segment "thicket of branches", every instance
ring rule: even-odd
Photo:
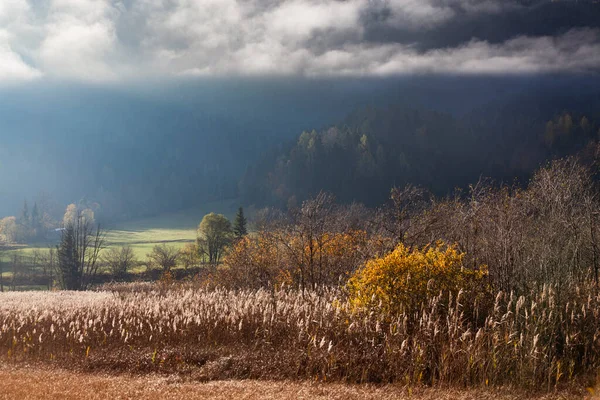
[[[598,285],[598,215],[600,208],[597,184],[594,179],[594,166],[583,166],[575,157],[555,161],[537,171],[525,189],[515,186],[494,187],[490,182],[482,181],[472,186],[466,195],[443,200],[430,200],[425,204],[424,196],[416,190],[393,190],[393,204],[391,212],[401,217],[395,218],[394,241],[401,241],[410,246],[418,246],[441,239],[458,245],[459,249],[467,254],[466,265],[473,267],[484,264],[488,266],[490,282],[496,289],[523,293],[540,288],[545,284],[585,284],[593,281]]]
[[[440,199],[415,186],[392,189],[389,203],[375,211],[357,204],[337,205],[331,195],[323,193],[285,212],[269,209],[260,212],[254,222],[255,233],[232,246],[226,259],[222,283],[250,287],[287,282],[302,289],[342,283],[368,259],[384,256],[392,251],[401,243],[410,249],[418,249],[441,240],[456,247],[465,254],[464,267],[474,269],[485,264],[489,271],[489,283],[494,289],[522,293],[548,285],[571,283],[576,284],[598,283],[600,257],[599,226],[600,200],[595,174],[596,164],[572,157],[554,161],[539,169],[526,186],[499,184],[483,179],[465,191],[458,191],[452,196]]]

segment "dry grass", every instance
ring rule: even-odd
[[[331,384],[282,381],[278,382],[245,380],[239,381],[186,382],[178,377],[167,377],[155,375],[134,376],[78,373],[62,370],[37,367],[27,367],[9,368],[5,365],[0,370],[0,399],[18,399],[23,400],[46,399],[146,399],[150,400],[187,399],[212,399],[216,400],[245,399],[249,400],[256,399],[266,400],[273,399],[311,399],[368,400],[372,399],[453,400],[513,400],[529,398],[543,400],[585,398],[580,393],[566,392],[538,395],[522,391],[494,390],[413,389],[409,392],[407,388],[396,385],[379,386]]]
[[[394,316],[354,312],[346,303],[343,293],[336,289],[302,293],[296,290],[256,291],[209,290],[194,288],[163,288],[146,284],[132,286],[136,291],[104,292],[0,293],[0,356],[8,362],[42,362],[60,366],[78,366],[79,370],[174,374],[194,380],[248,379],[279,380],[297,379],[354,383],[396,383],[418,387],[424,384],[436,387],[501,387],[506,385],[550,392],[569,385],[593,385],[600,365],[600,296],[582,290],[569,296],[568,304],[562,304],[550,288],[523,298],[499,293],[489,306],[481,305],[481,299],[433,297],[414,314]]]

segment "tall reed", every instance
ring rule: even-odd
[[[220,289],[210,290],[187,287],[168,289],[143,285],[130,290],[123,286],[113,292],[0,293],[0,352],[7,360],[51,360],[65,365],[171,371],[195,371],[209,378],[303,378],[357,382],[397,382],[409,384],[474,385],[513,385],[548,389],[579,379],[593,379],[600,366],[600,297],[592,287],[573,287],[566,302],[560,301],[554,289],[547,286],[524,297],[499,291],[493,299],[469,298],[462,292],[455,298],[432,296],[412,315],[391,315],[357,311],[348,305],[344,293],[337,288],[303,292],[293,289],[238,291]]]

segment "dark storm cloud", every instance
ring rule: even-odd
[[[3,0],[0,4],[0,83],[47,78],[51,79],[102,82],[181,76],[388,76],[425,73],[462,74],[505,74],[596,71],[600,65],[600,2],[500,0],[227,0],[53,0],[45,1]]]
[[[413,44],[423,51],[444,47],[456,47],[475,38],[495,44],[501,43],[517,36],[558,36],[570,30],[580,28],[600,28],[600,2],[554,1],[517,2],[508,0],[503,2],[482,2],[466,1],[462,2],[450,1],[436,3],[439,9],[451,10],[447,18],[432,26],[415,28],[405,24],[389,23],[393,14],[386,2],[374,3],[378,5],[366,8],[361,17],[361,22],[365,28],[364,40],[375,43],[390,42]]]

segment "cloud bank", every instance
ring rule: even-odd
[[[1,0],[0,5],[0,83],[46,79],[91,82],[115,82],[138,79],[195,76],[221,77],[278,75],[284,76],[331,77],[344,76],[373,77],[431,73],[448,74],[509,74],[563,72],[572,73],[598,71],[600,67],[600,2],[513,0],[43,0]]]

